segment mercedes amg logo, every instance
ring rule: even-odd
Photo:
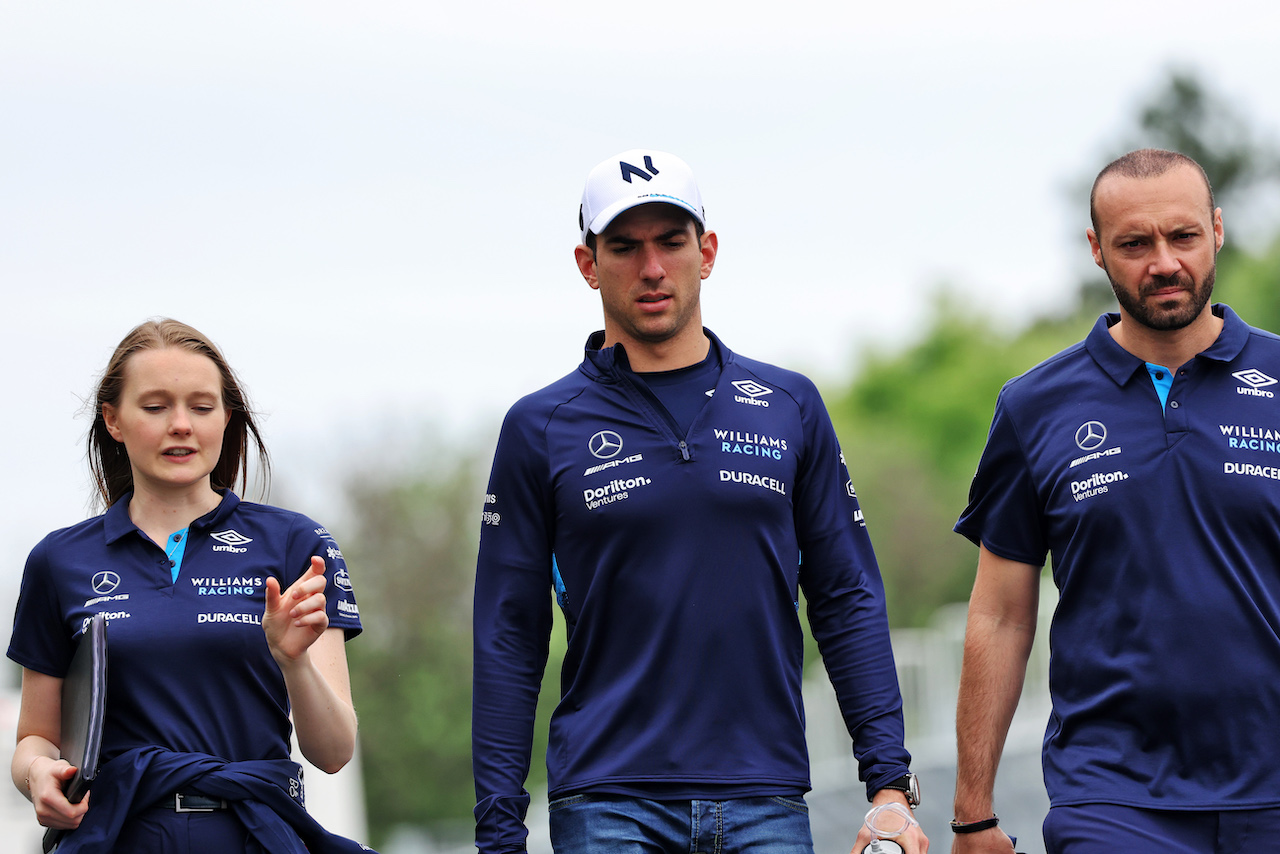
[[[623,447],[623,440],[618,433],[608,430],[602,430],[593,435],[589,441],[588,447],[593,456],[600,459],[608,459],[617,455]]]
[[[102,595],[109,593],[117,588],[120,583],[120,576],[113,571],[101,571],[95,574],[92,579],[92,588],[95,593]]]
[[[1075,435],[1075,441],[1082,450],[1089,451],[1098,447],[1106,440],[1107,432],[1105,426],[1099,421],[1089,421],[1079,427]]]

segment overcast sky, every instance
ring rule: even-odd
[[[513,400],[573,369],[587,334],[601,325],[598,298],[580,279],[572,260],[581,183],[594,163],[632,146],[671,150],[693,165],[722,249],[704,292],[704,320],[735,350],[807,372],[824,385],[847,377],[861,351],[909,341],[932,291],[945,282],[976,308],[1011,324],[1065,303],[1086,258],[1084,207],[1067,204],[1063,188],[1100,168],[1111,144],[1174,66],[1193,69],[1268,132],[1280,126],[1279,9],[1271,3],[1033,4],[1000,0],[879,4],[720,2],[575,3],[297,2],[0,2],[0,351],[12,394],[0,427],[5,456],[0,529],[0,615],[6,624],[25,554],[46,531],[83,519],[88,494],[81,442],[89,422],[80,409],[116,342],[138,321],[161,314],[190,322],[221,345],[261,411],[277,470],[277,498],[335,528],[341,475],[355,466],[413,467],[424,430],[489,443]]]

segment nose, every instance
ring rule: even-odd
[[[1159,241],[1154,245],[1154,251],[1149,268],[1149,273],[1154,276],[1172,276],[1181,270],[1180,262],[1167,242]]]
[[[191,420],[189,415],[185,409],[181,407],[175,407],[170,421],[169,432],[172,434],[183,435],[191,433]]]
[[[662,264],[660,254],[656,247],[645,247],[642,251],[642,266],[639,274],[646,280],[653,281],[661,280],[665,275],[665,269]]]

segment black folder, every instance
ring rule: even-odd
[[[107,682],[106,620],[101,612],[92,618],[84,631],[63,682],[61,709],[61,756],[78,770],[64,789],[70,802],[80,803],[97,775],[104,722]],[[55,848],[65,831],[50,828],[44,833],[43,850],[46,854]]]

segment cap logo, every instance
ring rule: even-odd
[[[660,173],[653,164],[650,155],[644,155],[644,164],[648,172],[645,171],[624,161],[620,161],[621,177],[628,183],[632,183],[631,175],[636,175],[647,182]]]

